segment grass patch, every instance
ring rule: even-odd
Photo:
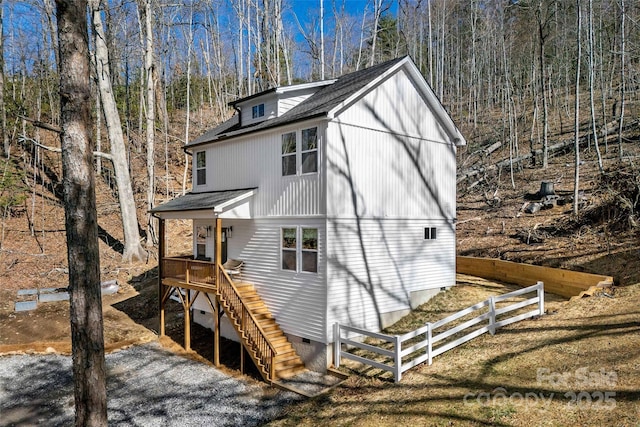
[[[636,425],[640,415],[640,379],[638,375],[640,338],[637,303],[640,298],[640,284],[617,289],[614,298],[594,297],[568,302],[547,295],[546,306],[552,314],[516,323],[499,330],[495,336],[485,334],[436,358],[431,366],[424,364],[404,373],[401,383],[395,384],[384,376],[353,364],[348,367],[354,375],[343,385],[322,398],[312,399],[292,407],[287,415],[271,424],[275,426],[301,425],[305,426],[326,425],[380,426],[397,425],[506,425],[521,426],[544,425]],[[484,299],[488,295],[511,291],[508,286],[498,293],[495,284],[468,283],[442,293],[387,331],[394,333],[413,328],[426,319],[434,321]],[[609,393],[609,404],[600,401],[605,392]],[[564,381],[553,379],[564,376]]]

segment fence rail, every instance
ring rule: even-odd
[[[334,365],[339,368],[341,357],[369,365],[393,373],[396,382],[401,381],[402,373],[424,362],[432,363],[433,358],[487,332],[493,335],[498,328],[544,313],[544,285],[542,281],[535,285],[502,295],[495,296],[444,318],[402,335],[390,335],[372,332],[346,325],[334,324]],[[344,333],[380,340],[390,344],[391,349],[342,336]],[[382,356],[385,360],[375,360],[371,358],[351,353],[342,349],[343,345],[348,348],[356,348]],[[498,308],[496,308],[497,303],[519,296],[535,292],[536,296]],[[455,321],[478,311],[485,311],[464,322],[435,334],[434,330],[441,329]],[[497,318],[511,312],[536,304],[539,305],[536,309],[507,318]],[[488,321],[486,325],[446,342],[447,340],[479,324]],[[403,363],[403,358],[410,360]],[[441,344],[434,349],[436,343]],[[403,345],[412,342],[410,346]],[[424,336],[416,342],[413,341]]]

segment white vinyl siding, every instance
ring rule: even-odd
[[[256,218],[270,216],[315,216],[324,214],[323,174],[319,172],[290,177],[282,177],[282,134],[292,132],[300,134],[300,130],[318,126],[318,168],[323,164],[323,143],[325,126],[316,122],[274,130],[273,132],[250,135],[231,142],[220,142],[207,147],[207,157],[208,177],[206,186],[194,187],[194,191],[220,191],[243,188],[259,188],[252,198],[252,216]]]
[[[320,219],[289,218],[285,219],[237,220],[223,220],[223,227],[233,226],[233,236],[227,240],[228,258],[244,260],[242,278],[244,282],[252,283],[283,330],[287,333],[317,341],[326,342],[326,291],[325,282],[326,274],[324,253],[325,249],[325,229],[324,220]],[[317,229],[317,261],[318,269],[317,273],[289,271],[280,269],[281,255],[281,234],[283,228]]]
[[[378,220],[374,219],[349,220],[335,219],[329,220],[327,233],[328,245],[327,263],[328,325],[337,322],[376,331],[380,329],[380,314],[410,309],[410,297],[412,292],[455,285],[455,227],[453,223],[441,220],[393,219]],[[434,240],[424,240],[424,227],[438,226],[438,238]]]
[[[238,105],[241,109],[242,113],[241,115],[242,123],[242,127],[260,122],[269,119],[277,117],[277,109],[278,107],[276,97],[272,97],[267,99],[263,98],[250,100]],[[259,106],[260,104],[264,105],[263,109],[264,115],[253,118],[253,106]]]
[[[339,115],[336,120],[329,123],[327,133],[326,155],[328,159],[327,176],[327,216],[353,218],[357,214],[362,217],[397,218],[454,218],[456,202],[456,148],[449,140],[430,108],[404,72],[400,71]]]
[[[311,96],[319,88],[310,88],[305,91],[302,95],[299,91],[294,92],[299,94],[293,97],[289,94],[281,95],[282,96],[278,101],[278,116],[282,115],[303,101]]]
[[[426,101],[417,90],[415,85],[405,71],[401,69],[349,108],[339,114],[338,121],[357,125],[363,128],[369,128],[397,134],[423,138],[432,141],[446,142],[450,139]]]
[[[446,218],[451,219],[455,217],[456,189],[456,165],[455,148],[451,145],[412,138],[395,136],[384,132],[331,123],[329,127],[327,153],[329,160],[327,171],[327,214],[332,217],[352,218],[357,214],[362,217],[395,218]]]

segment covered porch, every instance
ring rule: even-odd
[[[202,193],[191,193],[168,202],[151,210],[152,214],[159,219],[158,283],[159,335],[165,336],[165,312],[167,303],[172,295],[176,296],[182,305],[184,312],[184,348],[191,351],[191,327],[194,304],[198,299],[199,309],[211,313],[213,324],[214,342],[213,361],[216,366],[220,366],[220,340],[221,322],[225,314],[241,343],[240,361],[241,369],[244,373],[245,358],[248,354],[266,381],[271,382],[304,368],[287,339],[252,284],[244,283],[239,270],[230,269],[224,263],[226,255],[225,240],[232,227],[225,227],[224,220],[251,219],[250,198],[255,193],[255,189]],[[166,222],[171,219],[193,220],[193,255],[167,256]],[[202,309],[203,299],[207,309]]]
[[[248,189],[198,193],[190,193],[169,201],[152,209],[151,213],[158,219],[159,244],[158,249],[158,282],[159,336],[165,336],[166,322],[165,312],[168,301],[173,296],[182,304],[184,315],[184,348],[191,351],[191,332],[193,303],[199,298],[205,300],[213,317],[214,331],[214,365],[220,366],[220,320],[225,312],[217,296],[223,292],[232,300],[240,302],[240,297],[236,288],[242,283],[234,283],[233,278],[226,273],[223,266],[225,260],[223,246],[226,230],[223,226],[223,217],[228,216],[232,218],[249,218],[248,204],[256,189]],[[194,238],[191,255],[167,255],[167,220],[191,220],[194,224]],[[213,225],[199,227],[195,225],[198,221]],[[241,366],[244,367],[244,351],[241,351]]]

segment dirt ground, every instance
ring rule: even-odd
[[[498,258],[613,276],[618,287],[613,298],[599,297],[568,303],[547,298],[550,316],[542,320],[522,322],[493,337],[482,337],[442,356],[432,367],[425,366],[409,373],[400,387],[374,372],[358,371],[339,391],[292,409],[278,424],[289,425],[326,423],[356,425],[421,424],[422,417],[431,417],[436,425],[527,425],[527,419],[545,420],[544,406],[462,404],[465,393],[490,392],[498,387],[539,393],[535,378],[536,366],[548,367],[553,372],[574,372],[584,366],[597,373],[600,367],[618,372],[616,410],[607,412],[590,412],[566,410],[567,399],[554,400],[547,415],[551,425],[629,425],[638,418],[638,338],[637,306],[640,296],[640,228],[620,221],[620,207],[607,198],[611,189],[599,182],[594,153],[585,153],[583,168],[584,205],[581,216],[572,216],[569,204],[531,214],[523,213],[523,205],[534,198],[542,180],[553,181],[558,195],[570,198],[573,183],[570,156],[553,157],[547,170],[526,165],[514,175],[516,189],[511,188],[508,170],[470,189],[464,183],[459,185],[457,229],[458,254]],[[70,353],[69,302],[43,303],[34,311],[15,313],[14,308],[18,289],[67,287],[67,280],[62,208],[57,200],[43,201],[40,217],[30,217],[27,210],[6,220],[0,252],[0,354],[40,352]],[[145,261],[123,266],[119,249],[121,224],[113,200],[102,187],[98,197],[102,280],[118,280],[120,292],[103,297],[105,344],[108,351],[157,339],[157,268],[153,252]],[[210,364],[213,356],[213,333],[196,325],[192,326],[192,354],[182,351],[184,320],[181,305],[170,301],[167,316],[167,336],[161,343],[174,351]],[[510,288],[499,285],[470,283],[445,293],[417,311],[418,321],[445,316],[464,302],[477,302],[486,298],[487,292],[501,293]],[[169,227],[169,254],[189,252],[191,243],[190,224],[178,222]],[[240,349],[236,343],[224,341],[222,359],[225,369],[238,369]],[[542,390],[549,393],[572,392],[553,387]],[[525,241],[521,236],[536,236],[536,241]],[[639,161],[632,153],[629,164]],[[28,218],[35,227],[31,233]],[[607,161],[613,164],[614,152]]]
[[[457,227],[458,254],[491,257],[597,273],[613,276],[619,286],[640,282],[640,234],[637,229],[619,230],[608,228],[604,217],[600,223],[590,218],[573,218],[567,205],[531,214],[522,213],[522,206],[539,190],[541,180],[553,180],[557,194],[567,196],[572,190],[571,166],[567,161],[568,156],[552,158],[546,171],[526,165],[515,174],[516,189],[511,189],[507,170],[498,177],[489,178],[481,185],[468,190],[463,183],[459,188],[458,215]],[[70,351],[68,302],[44,303],[34,311],[17,313],[13,310],[17,289],[67,287],[66,253],[59,250],[64,241],[64,231],[54,224],[63,224],[62,210],[57,202],[51,200],[46,218],[33,218],[34,223],[42,226],[31,236],[24,216],[11,217],[5,227],[3,244],[0,255],[0,353],[10,351]],[[100,214],[102,280],[117,280],[121,287],[117,294],[103,296],[105,341],[107,349],[155,339],[157,330],[156,261],[152,253],[146,261],[122,266],[118,252],[120,221],[113,203],[103,186],[99,186],[98,207]],[[587,153],[584,158],[582,187],[585,193],[586,206],[597,205],[602,198],[603,188],[599,188],[594,153]],[[175,220],[167,229],[170,234],[168,253],[184,253],[190,250],[190,223]],[[178,303],[172,303],[167,318],[167,333],[179,343],[183,342],[183,324],[181,308]],[[201,353],[211,360],[210,334],[195,326],[193,333],[204,337]],[[519,237],[523,231],[541,234],[543,242],[526,244]],[[200,345],[195,338],[194,346]]]

